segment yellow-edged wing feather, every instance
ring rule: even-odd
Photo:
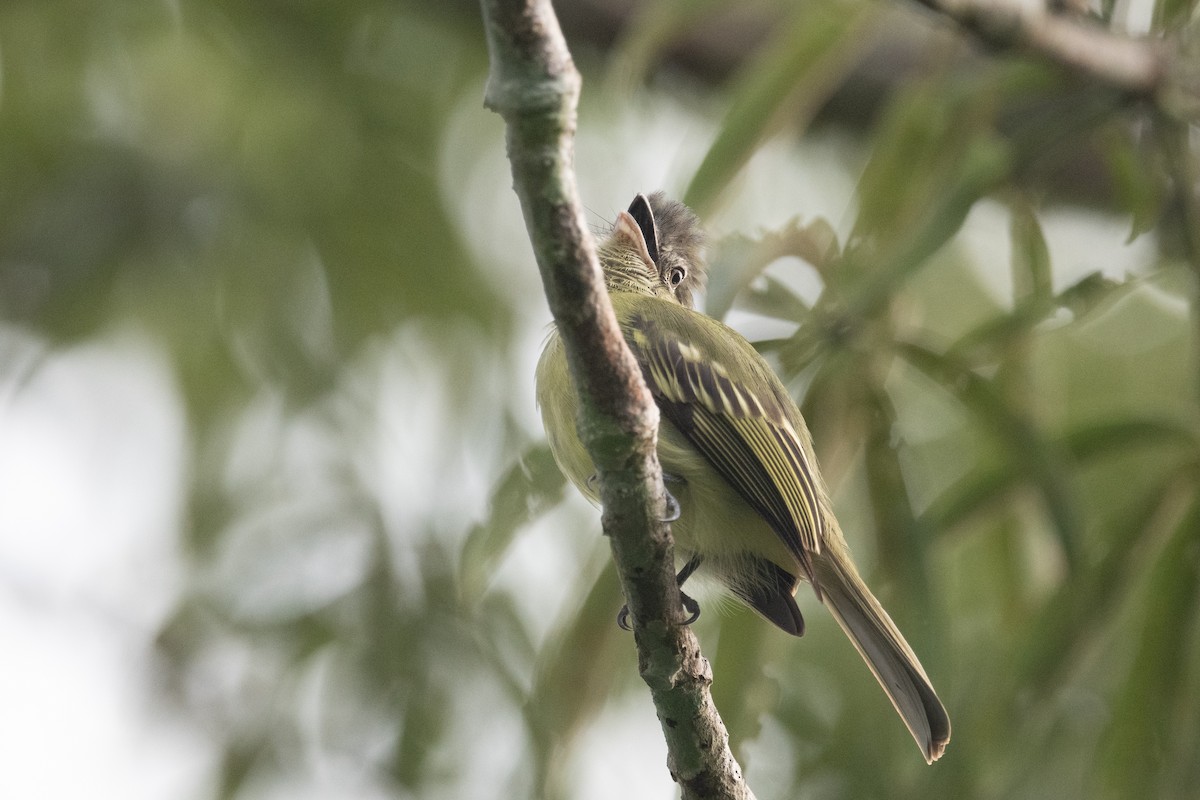
[[[750,344],[736,332],[693,311],[653,298],[634,303],[625,318],[626,336],[661,411],[733,488],[767,521],[798,562],[819,594],[820,590],[813,576],[812,557],[822,552],[825,523],[821,509],[821,491],[806,444],[782,384]],[[636,307],[643,303],[654,303],[653,319]]]

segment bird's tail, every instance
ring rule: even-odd
[[[849,560],[827,549],[813,561],[823,601],[858,650],[889,697],[930,764],[941,756],[950,738],[951,728],[948,716],[917,657],[887,613],[869,590]]]

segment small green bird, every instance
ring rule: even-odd
[[[657,448],[667,488],[679,511],[672,525],[677,554],[685,563],[679,575],[680,586],[693,572],[714,579],[776,626],[797,637],[804,633],[804,622],[794,597],[802,579],[808,581],[868,664],[930,763],[940,758],[950,738],[950,721],[915,653],[857,573],[818,469],[809,431],[795,403],[766,362],[741,334],[692,308],[692,293],[704,286],[703,236],[698,220],[687,207],[660,194],[637,196],[598,251],[617,319],[662,415]],[[553,332],[537,366],[537,398],[551,449],[561,470],[587,498],[598,504],[594,466],[576,432],[578,400],[559,335]],[[695,616],[699,606],[684,596]]]

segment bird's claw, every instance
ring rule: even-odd
[[[683,478],[668,472],[662,472],[666,509],[666,515],[661,521],[667,523],[675,522],[680,518],[682,511],[679,503],[669,489],[666,489],[666,485],[676,484],[680,485],[686,483]]]
[[[681,590],[681,599],[684,610],[688,612],[689,617],[683,621],[683,625],[690,625],[698,619],[701,613],[699,603]]]
[[[664,491],[666,510],[666,514],[661,521],[665,523],[669,523],[677,521],[681,515],[681,509],[680,505],[673,495],[668,491]]]
[[[700,616],[701,610],[698,602],[685,593],[680,592],[682,605],[683,608],[688,614],[687,618],[683,620],[682,624],[686,626],[693,624]],[[623,630],[628,631],[633,631],[629,621],[630,612],[627,604],[622,606],[618,613],[616,620],[619,627]]]
[[[675,522],[680,518],[682,511],[679,503],[669,490],[665,490],[666,515],[661,520],[661,522],[668,523]],[[684,483],[683,479],[668,473],[663,473],[664,484],[671,483]],[[587,479],[586,483],[588,488],[594,491],[599,480],[599,475],[594,473]]]
[[[623,630],[628,631],[632,631],[632,628],[629,623],[629,609],[627,603],[620,608],[616,620],[619,627]]]

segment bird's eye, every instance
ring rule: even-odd
[[[683,280],[685,276],[685,269],[677,267],[670,270],[669,279],[670,283],[673,287],[679,285]]]

